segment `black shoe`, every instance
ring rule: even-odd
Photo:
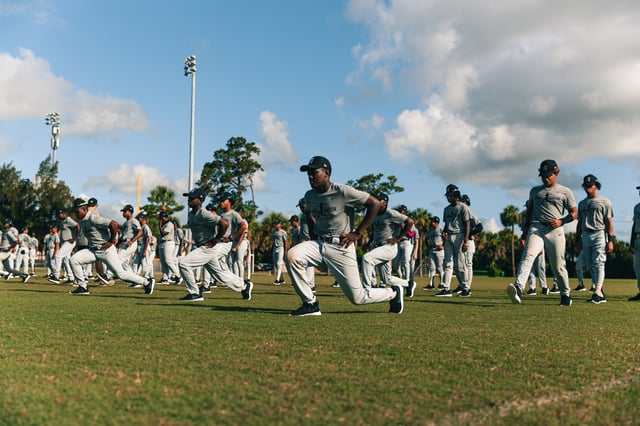
[[[210,288],[214,289],[217,288],[218,288],[217,282],[214,281],[214,282],[210,284]]]
[[[435,290],[435,286],[431,285],[428,285],[423,288],[423,290],[431,291],[429,290]]]
[[[320,316],[321,312],[319,308],[318,302],[313,303],[304,303],[297,309],[291,312],[289,316]]]
[[[49,282],[56,284],[61,284],[61,281],[57,278],[53,276],[50,276],[48,279]]]
[[[464,290],[463,287],[459,286],[457,288],[452,291],[452,293],[458,294]]]
[[[628,301],[640,301],[640,293],[636,294],[638,295],[628,298]]]
[[[442,284],[441,284],[436,288],[439,290],[444,290],[447,288]]]
[[[211,293],[211,287],[207,285],[202,285],[199,289],[200,294],[207,294]]]
[[[340,286],[337,282],[334,282],[333,286],[332,284],[332,288],[340,288]]]
[[[398,286],[392,286],[392,289],[396,292],[396,296],[390,300],[390,308],[389,312],[399,314],[403,312],[404,303],[403,300],[403,292],[402,287]],[[414,285],[415,288],[415,282]]]
[[[245,280],[245,289],[242,290],[241,293],[244,300],[251,300],[252,290],[254,286],[254,284],[249,280]]]
[[[192,294],[190,293],[185,296],[179,299],[179,300],[186,301],[204,301],[204,299],[201,294]]]
[[[593,293],[594,291],[595,293],[595,286],[592,285],[589,291]]]
[[[545,287],[546,288],[542,288],[541,293],[541,294],[545,296],[549,294],[549,289]]]
[[[182,281],[182,277],[177,277],[177,276],[172,278],[172,282],[177,285],[179,285],[181,284],[183,280]]]
[[[528,296],[536,296],[537,294],[536,290],[532,288],[530,288],[525,294]]]
[[[433,295],[436,297],[452,297],[452,293],[451,290],[445,289],[444,289],[439,292]]]
[[[138,288],[142,288],[143,286],[143,284],[136,283],[132,283],[127,287],[130,288],[134,289]]]
[[[79,286],[74,290],[70,292],[70,294],[75,295],[89,295],[90,293],[88,289],[88,288]]]
[[[513,284],[509,284],[507,287],[507,293],[511,300],[513,304],[520,304],[521,302],[521,289]]]
[[[586,286],[585,288],[584,284],[580,284],[573,290],[576,292],[582,292],[586,291]]]
[[[601,297],[594,293],[591,299],[586,302],[590,303],[597,304],[603,303],[606,303],[606,296],[603,291],[603,296]]]
[[[414,292],[416,287],[416,285],[415,281],[410,281],[408,282],[408,286],[406,289],[406,296],[410,298],[411,298],[414,296]]]
[[[148,284],[144,285],[144,293],[148,295],[150,295],[152,294],[155,287],[155,279],[151,278],[149,278],[147,279],[147,283]]]
[[[560,306],[570,307],[572,304],[572,300],[570,296],[562,295],[561,294],[561,299]]]
[[[24,274],[22,277],[22,283],[26,283],[29,280],[30,276],[29,274]]]
[[[458,293],[459,296],[462,297],[470,297],[471,293],[471,291],[467,289],[465,289]]]
[[[548,292],[551,294],[560,294],[560,291],[558,287],[556,286],[555,286]]]

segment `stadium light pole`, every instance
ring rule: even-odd
[[[51,126],[51,134],[52,162],[52,167],[55,166],[56,160],[56,152],[59,146],[60,117],[60,115],[57,111],[49,114],[45,118],[45,122],[47,126]]]
[[[195,106],[196,62],[196,56],[190,55],[184,60],[184,76],[191,76],[191,108],[190,131],[189,169],[188,182],[189,186],[186,191],[190,191],[193,187],[194,150],[195,146]]]

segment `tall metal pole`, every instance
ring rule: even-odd
[[[191,109],[190,132],[189,168],[188,182],[189,186],[186,190],[190,191],[192,189],[194,184],[193,179],[194,159],[195,145],[195,102],[196,70],[196,56],[191,55],[185,59],[185,66],[184,68],[185,76],[191,75]]]
[[[51,125],[51,134],[52,162],[52,168],[56,163],[56,153],[59,146],[60,117],[60,114],[57,112],[48,114],[45,118],[45,122],[47,126]]]

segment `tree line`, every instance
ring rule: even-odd
[[[220,197],[231,195],[235,210],[241,207],[248,222],[251,246],[256,263],[271,261],[271,234],[277,221],[282,222],[283,228],[290,235],[289,217],[276,212],[265,215],[255,202],[253,180],[256,173],[264,169],[257,159],[261,151],[255,142],[248,142],[244,137],[231,137],[224,147],[215,151],[212,160],[204,164],[200,179],[196,184],[209,195],[210,202],[217,208]],[[74,199],[72,192],[64,182],[57,179],[57,164],[52,164],[50,156],[41,162],[34,180],[24,178],[11,162],[0,166],[0,218],[11,218],[18,229],[29,228],[41,241],[55,217],[54,211],[59,208],[70,210]],[[516,206],[508,205],[499,215],[504,229],[496,233],[483,231],[475,236],[476,248],[474,259],[474,271],[492,276],[513,276],[522,252],[522,247],[519,240],[520,224],[523,213]],[[175,214],[183,210],[184,206],[176,201],[176,192],[167,186],[158,186],[151,190],[146,204],[140,207],[148,214],[148,222],[152,230],[158,230],[158,213],[162,210],[167,211],[179,225],[179,221]],[[607,256],[606,276],[612,278],[635,278],[632,264],[633,254],[628,243],[619,241],[614,237],[614,252]],[[374,195],[380,192],[390,194],[403,192],[404,188],[398,185],[397,177],[380,174],[369,174],[344,183]],[[426,275],[427,256],[426,237],[432,214],[426,209],[419,207],[408,210],[420,234],[418,272]],[[575,233],[568,233],[566,237],[567,245],[567,267],[571,275],[575,275],[575,263],[578,255],[573,249],[575,241]],[[361,256],[364,244],[359,244],[358,252]],[[366,233],[361,241],[366,243]],[[250,194],[246,200],[244,194]]]

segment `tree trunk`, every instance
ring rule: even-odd
[[[516,276],[515,257],[514,239],[515,235],[514,229],[514,225],[512,223],[512,230],[511,247],[511,251],[512,269],[512,273],[514,277]]]

